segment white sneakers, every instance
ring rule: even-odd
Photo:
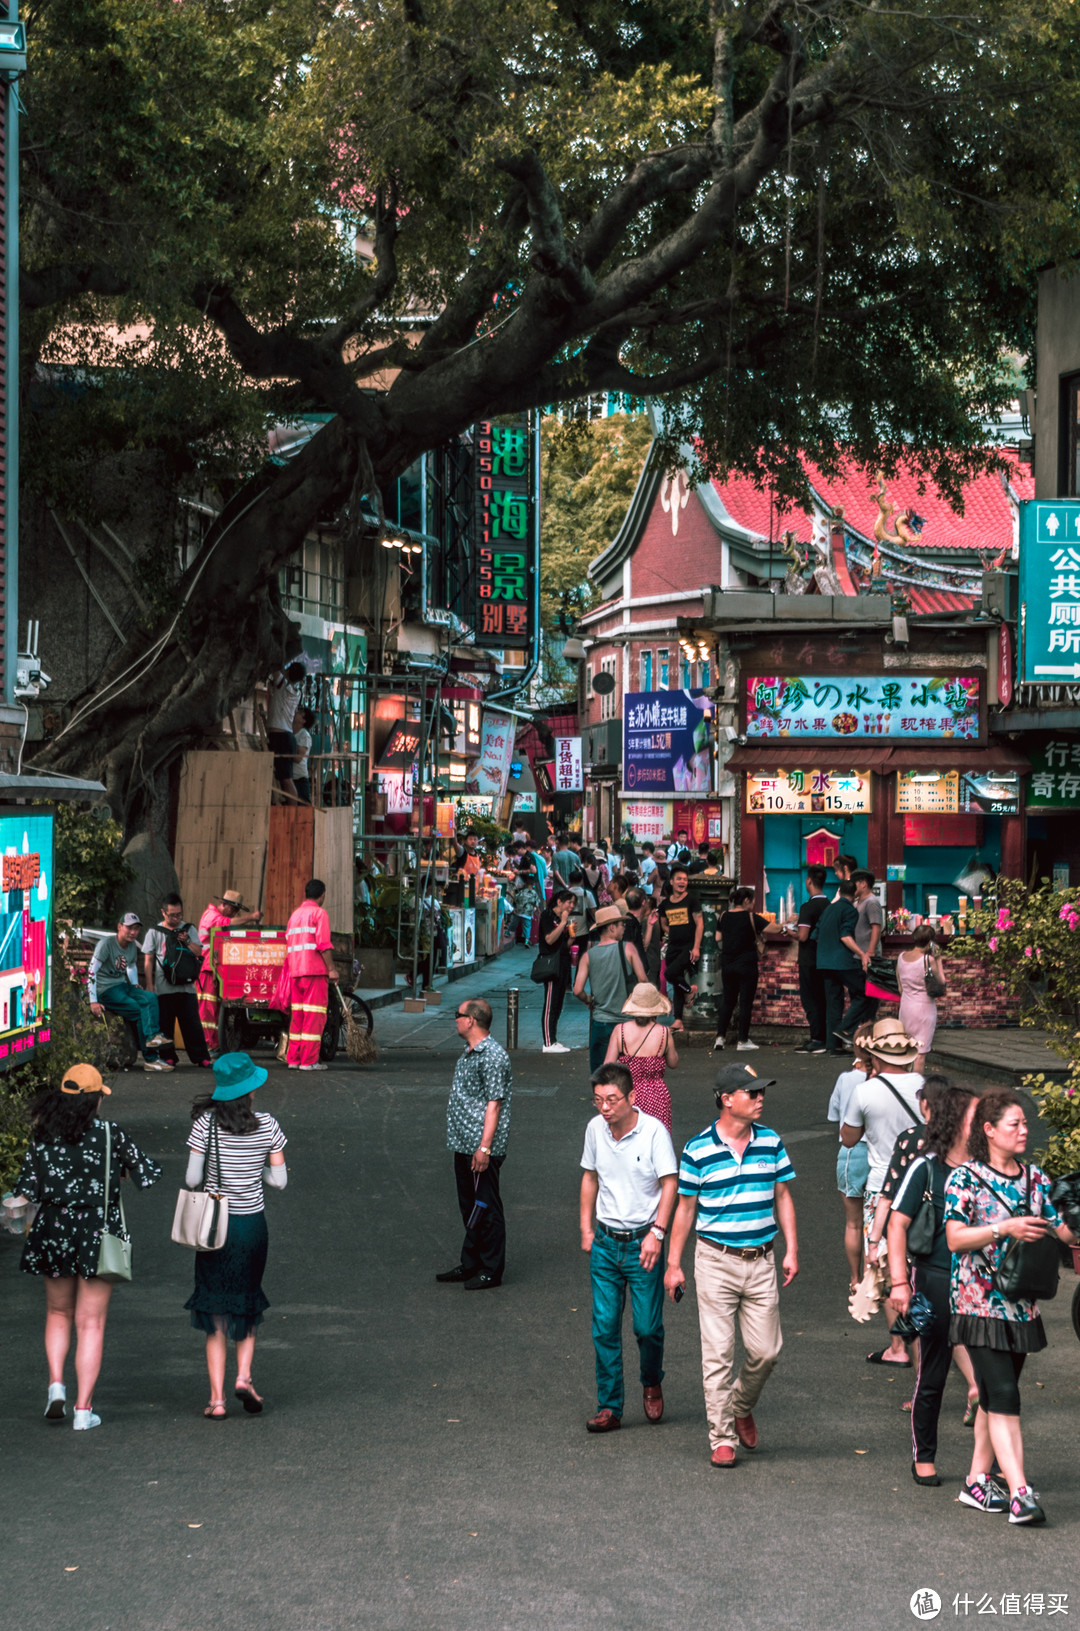
[[[328,1070],[328,1066],[324,1063],[319,1062],[311,1065],[301,1065],[297,1068],[301,1071],[308,1072]]]
[[[712,1051],[723,1051],[725,1047],[725,1042],[723,1038],[718,1036],[714,1042]]]
[[[63,1420],[65,1416],[66,1386],[62,1383],[51,1383],[48,1390],[47,1405],[45,1413],[45,1419],[54,1422]]]
[[[159,1060],[148,1061],[144,1060],[144,1071],[148,1072],[163,1073],[171,1073],[174,1067],[164,1061]]]
[[[759,1045],[749,1040],[738,1042],[736,1051],[758,1051]]]
[[[172,1038],[165,1035],[159,1031],[157,1034],[147,1040],[146,1046],[153,1048],[165,1046],[169,1046],[172,1042]]]
[[[89,1409],[81,1410],[77,1408],[74,1412],[73,1430],[78,1431],[84,1431],[101,1426],[101,1418]]]
[[[546,1054],[552,1054],[567,1053],[572,1051],[569,1047],[557,1042],[550,1044],[543,1045],[542,1052]]]

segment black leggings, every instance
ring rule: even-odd
[[[543,1045],[549,1046],[557,1042],[557,1028],[569,982],[561,977],[546,981],[542,1014],[542,1025]]]
[[[1020,1416],[1019,1378],[1027,1355],[983,1347],[969,1347],[968,1350],[979,1392],[979,1404],[984,1411],[1009,1416]]]
[[[939,1416],[953,1351],[949,1340],[950,1320],[949,1270],[916,1262],[913,1275],[913,1289],[926,1295],[933,1311],[933,1319],[919,1334],[919,1361],[911,1412],[913,1459],[921,1463],[932,1463],[936,1460]]]
[[[717,1024],[717,1038],[724,1039],[734,1008],[738,1006],[738,1041],[743,1042],[748,1041],[752,1013],[759,977],[758,967],[748,971],[735,971],[721,970],[722,997],[718,1007]]]

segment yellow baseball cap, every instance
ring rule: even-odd
[[[87,1093],[100,1093],[111,1097],[111,1089],[105,1085],[99,1071],[89,1063],[79,1063],[69,1067],[62,1082],[60,1092],[72,1095]]]

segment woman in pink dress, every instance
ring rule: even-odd
[[[616,1062],[628,1068],[633,1079],[635,1108],[660,1120],[670,1133],[672,1129],[671,1099],[666,1083],[666,1065],[677,1066],[678,1058],[672,1029],[659,1021],[671,1013],[671,1003],[653,984],[639,982],[621,1010],[625,1020],[611,1034],[604,1063]]]
[[[937,1022],[937,1002],[926,993],[926,973],[931,968],[944,985],[944,977],[941,959],[935,948],[935,935],[931,924],[921,924],[914,931],[914,944],[899,955],[896,966],[900,992],[899,1020],[907,1034],[918,1043],[919,1052],[912,1067],[917,1074],[923,1074],[927,1055],[931,1050]]]

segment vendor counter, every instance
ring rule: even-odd
[[[952,943],[942,965],[949,991],[938,1002],[938,1027],[992,1029],[1018,1024],[1018,1005],[980,960],[964,951],[952,952]],[[806,1026],[805,1016],[799,998],[796,937],[784,931],[767,930],[753,1015],[754,1025]],[[911,935],[885,935],[878,951],[894,960],[898,953],[914,944]],[[897,1013],[898,997],[890,1003],[882,1000],[878,1014],[885,1016]]]

